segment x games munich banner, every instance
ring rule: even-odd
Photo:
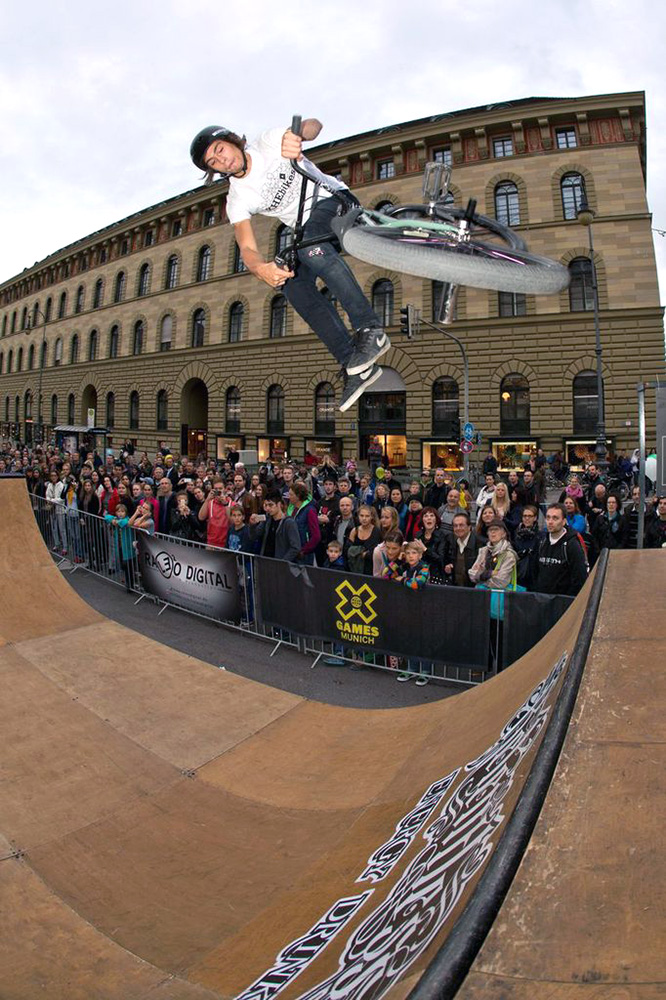
[[[280,626],[302,635],[339,642],[348,648],[389,653],[444,662],[453,666],[475,666],[486,661],[488,653],[490,618],[489,593],[465,588],[430,586],[418,591],[413,591],[395,582],[365,576],[309,567],[299,567],[283,561],[258,558],[255,563],[261,615],[263,623]]]
[[[166,603],[219,620],[239,622],[240,618],[240,594],[236,556],[229,552],[179,544],[162,536],[149,536],[142,532],[137,532],[139,568],[144,589]]]

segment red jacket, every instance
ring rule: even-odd
[[[226,546],[229,528],[228,505],[215,498],[212,498],[209,503],[207,515],[205,519],[207,524],[207,536],[206,540],[208,544],[223,548],[227,547]]]

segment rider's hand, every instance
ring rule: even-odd
[[[281,155],[287,159],[300,159],[302,155],[302,138],[288,129],[283,135],[281,147]]]
[[[282,268],[273,262],[269,262],[260,265],[255,272],[259,278],[273,288],[279,288],[283,286],[288,279],[294,276],[294,272],[285,268]]]

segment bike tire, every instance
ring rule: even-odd
[[[508,292],[531,294],[557,294],[569,285],[569,271],[556,261],[496,245],[484,244],[471,240],[466,243],[448,245],[410,242],[409,238],[402,240],[386,239],[370,226],[353,226],[341,235],[341,242],[346,252],[367,263],[437,281]],[[502,252],[503,259],[493,258],[490,253]]]

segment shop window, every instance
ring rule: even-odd
[[[241,425],[241,396],[240,391],[237,386],[232,386],[227,389],[225,399],[225,430],[227,434],[239,433]]]
[[[318,385],[315,391],[315,409],[314,432],[316,435],[327,436],[335,436],[335,416],[336,408],[335,391],[330,382],[323,382]]]
[[[432,384],[432,435],[440,435],[445,438],[454,439],[458,436],[459,426],[459,389],[457,381],[450,377],[440,377]]]
[[[530,434],[530,392],[528,380],[522,375],[515,373],[509,375],[502,379],[500,390],[500,422],[502,435]]]
[[[269,435],[277,435],[284,433],[284,420],[285,398],[284,390],[280,385],[274,384],[267,391],[267,431]]]

